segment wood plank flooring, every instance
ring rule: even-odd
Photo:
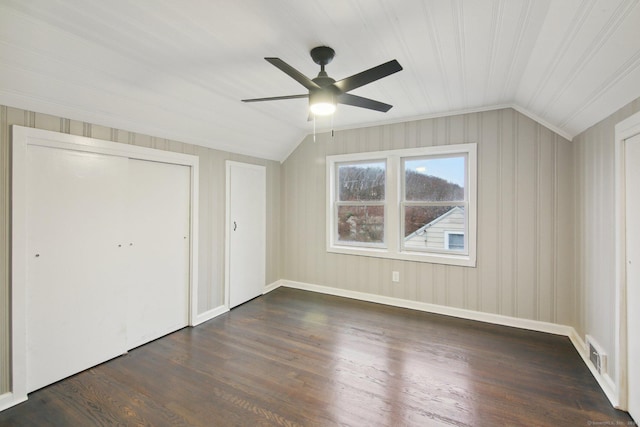
[[[547,426],[631,425],[629,414],[613,409],[568,339],[564,337],[486,324],[291,289],[280,288],[195,328],[187,328],[133,350],[128,354],[30,394],[29,401],[0,413],[0,426],[85,426],[108,425],[196,426],[495,426],[508,425]]]

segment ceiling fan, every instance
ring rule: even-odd
[[[352,90],[402,70],[402,66],[395,59],[338,81],[328,76],[324,67],[331,62],[335,55],[335,51],[331,48],[326,46],[320,46],[312,49],[310,54],[314,62],[320,65],[321,69],[317,77],[310,79],[294,68],[278,58],[266,57],[265,59],[308,89],[308,94],[292,95],[241,100],[244,102],[253,102],[292,99],[303,98],[308,98],[310,112],[315,115],[329,115],[334,113],[338,103],[348,105],[384,112],[392,108],[389,104],[347,93]]]

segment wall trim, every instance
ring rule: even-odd
[[[568,337],[576,350],[613,406],[619,409],[619,400],[616,385],[612,378],[607,374],[600,374],[590,360],[584,340],[580,337],[575,328],[571,326],[514,317],[465,309],[378,295],[288,280],[280,280],[281,286],[359,300],[426,312],[499,325],[559,335]]]
[[[263,290],[263,295],[264,295],[274,290],[283,285],[284,280],[277,280],[267,285],[266,284]]]
[[[613,407],[620,409],[620,401],[616,386],[612,378],[607,373],[603,374],[600,374],[589,358],[589,353],[584,340],[579,335],[575,329],[571,327],[571,331],[568,336],[574,346],[585,364],[588,368],[611,403]]]
[[[196,326],[221,315],[228,312],[229,308],[226,305],[222,305],[215,308],[209,310],[203,313],[198,314],[194,322],[191,326],[195,327]]]
[[[516,104],[510,104],[510,108],[512,108],[516,111],[524,115],[547,128],[552,131],[561,136],[571,142],[576,135],[566,131],[560,127],[553,124],[544,119],[525,108],[520,106]]]
[[[26,394],[23,396],[19,396],[12,392],[8,392],[0,395],[0,411],[2,411],[23,402],[27,400]]]
[[[415,310],[465,319],[530,330],[550,333],[558,335],[568,336],[572,328],[568,326],[534,320],[518,318],[496,314],[488,313],[465,309],[409,300],[373,294],[293,281],[283,280],[283,286],[298,289],[305,290],[364,301],[411,309]]]

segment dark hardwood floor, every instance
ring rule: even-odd
[[[613,409],[567,337],[515,329],[285,288],[280,288],[195,328],[187,328],[133,350],[128,354],[30,394],[29,401],[0,413],[0,426],[92,426],[96,425],[207,426],[420,426],[445,425],[498,426],[503,425],[544,426],[631,425],[629,414]]]

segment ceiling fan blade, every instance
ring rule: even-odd
[[[289,95],[285,96],[269,97],[263,98],[247,99],[243,99],[242,102],[253,102],[270,101],[279,100],[294,99],[303,98],[307,98],[310,96],[307,94],[304,94],[300,95]]]
[[[396,59],[369,69],[336,82],[333,85],[338,88],[342,92],[347,92],[402,70],[403,69]]]
[[[338,102],[342,104],[365,108],[378,111],[385,112],[389,111],[393,107],[391,105],[370,99],[346,93],[338,95]]]
[[[320,89],[320,86],[307,77],[303,74],[285,62],[278,58],[266,57],[265,60],[272,64],[301,84],[309,90]]]

